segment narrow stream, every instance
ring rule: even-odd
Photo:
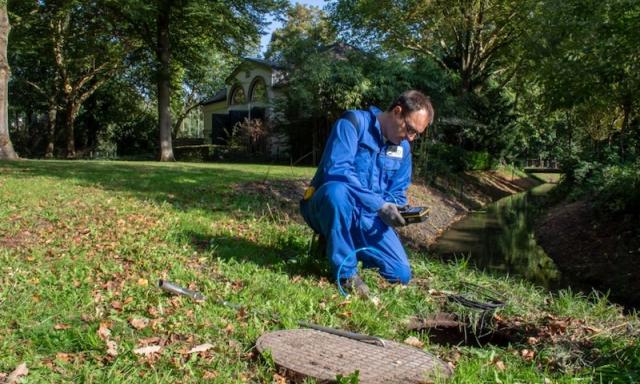
[[[488,205],[485,210],[474,212],[454,225],[439,239],[434,248],[435,252],[445,259],[460,258],[468,258],[470,263],[481,269],[501,274],[518,275],[546,288],[554,289],[562,285],[561,274],[552,260],[536,242],[534,234],[534,220],[543,212],[539,199],[553,188],[556,184],[542,184],[526,192],[506,197]]]

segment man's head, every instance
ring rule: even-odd
[[[432,123],[434,115],[433,107],[429,98],[419,91],[413,90],[403,92],[392,104],[380,119],[382,132],[385,138],[397,145],[404,139],[412,141],[427,129],[428,125]]]

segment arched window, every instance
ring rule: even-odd
[[[246,99],[244,91],[242,87],[240,86],[236,86],[232,91],[230,101],[230,105],[237,105],[244,104],[246,103]]]
[[[254,81],[251,88],[250,94],[250,98],[251,102],[268,102],[267,95],[265,80],[261,77],[257,77]]]

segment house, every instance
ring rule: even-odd
[[[243,122],[245,118],[262,120],[264,122],[274,121],[276,100],[285,96],[286,88],[286,67],[263,59],[245,58],[225,80],[226,87],[217,92],[213,97],[202,102],[201,107],[204,120],[204,136],[206,144],[223,145],[230,144],[230,137],[236,124]],[[280,133],[270,134],[266,139],[267,154],[274,158],[306,159],[316,163],[330,129],[330,123],[326,118],[318,121],[280,119]],[[350,53],[355,52],[362,53],[349,45],[342,43],[337,43],[320,48],[319,52],[325,54],[334,61],[346,61]]]
[[[261,59],[245,58],[225,80],[226,87],[218,92],[211,98],[201,103],[204,120],[204,134],[206,143],[222,145],[228,144],[229,136],[237,122],[243,122],[245,118],[267,120],[273,113],[274,100],[281,96],[284,76],[283,68],[276,64]]]

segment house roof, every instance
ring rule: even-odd
[[[281,65],[273,62],[261,59],[255,58],[243,58],[243,60],[232,72],[225,80],[226,82],[230,81],[234,77],[235,77],[237,73],[244,69],[247,63],[256,64],[267,68],[271,70],[281,70],[285,68]]]
[[[221,101],[226,100],[227,92],[227,88],[225,87],[216,92],[212,97],[201,102],[200,105],[206,105],[213,104],[213,103]]]
[[[254,58],[242,58],[246,61],[247,61],[267,66],[274,69],[284,69],[284,66],[274,62],[262,59]]]

